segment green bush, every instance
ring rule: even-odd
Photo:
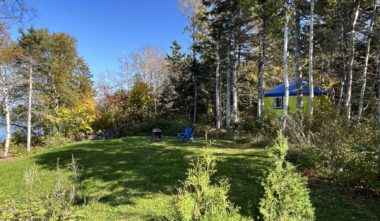
[[[266,179],[263,183],[264,191],[264,196],[260,202],[260,212],[264,220],[269,221],[280,221],[284,220],[305,221],[310,221],[315,220],[313,207],[310,200],[306,186],[307,182],[306,179],[296,172],[295,168],[291,163],[284,161],[288,150],[288,143],[281,133],[279,133],[276,143],[272,149],[272,157],[274,162],[274,166],[269,173]]]
[[[27,155],[26,144],[27,143],[21,143],[11,142],[9,151],[9,155],[13,157],[18,157]]]
[[[369,120],[360,124],[349,122],[342,118],[333,119],[326,115],[318,120],[323,122],[315,123],[311,130],[295,125],[295,122],[289,121],[289,134],[293,143],[292,147],[291,156],[292,161],[300,165],[304,168],[312,168],[317,176],[332,179],[342,184],[365,187],[366,188],[380,187],[380,157],[379,138],[377,134],[376,127]],[[318,123],[318,127],[314,126]]]
[[[258,133],[260,128],[260,123],[256,115],[250,111],[244,111],[243,113],[242,111],[239,117],[239,131],[251,133]]]
[[[52,148],[68,144],[73,142],[73,140],[67,137],[66,137],[62,134],[57,132],[57,133],[52,134],[41,137],[41,141],[42,147],[47,148]]]
[[[32,139],[32,153],[36,153],[37,152],[42,148],[48,149],[49,148],[53,148],[71,143],[73,142],[73,139],[66,137],[59,133],[53,133],[55,134],[38,137],[33,135]],[[22,139],[19,139],[19,137],[15,137],[17,138],[12,138],[12,139],[9,150],[9,155],[12,157],[16,157],[25,156],[29,154],[26,149],[26,140]],[[2,155],[3,150],[0,150],[0,155]]]
[[[250,112],[243,112],[241,113],[239,122],[238,127],[239,132],[243,132],[251,134],[260,134],[258,133],[266,134],[266,136],[271,137],[275,137],[277,132],[277,128],[279,128],[280,124],[280,118],[273,112],[269,111],[264,114],[263,119],[259,119],[257,116]]]
[[[233,206],[233,205],[228,199],[229,184],[226,179],[222,180],[217,184],[211,185],[211,176],[216,172],[215,167],[215,160],[208,147],[211,145],[206,138],[207,145],[201,158],[196,161],[191,163],[191,167],[187,173],[187,177],[183,184],[183,187],[179,189],[178,194],[174,197],[173,206],[175,212],[173,216],[175,220],[181,220],[185,221],[196,220],[241,220],[242,218],[239,214],[239,208]]]

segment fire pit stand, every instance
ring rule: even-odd
[[[154,142],[158,142],[162,140],[163,138],[162,134],[162,130],[158,128],[154,128],[152,131],[152,141]]]

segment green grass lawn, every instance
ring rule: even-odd
[[[176,193],[176,188],[180,186],[180,181],[185,179],[189,162],[201,153],[204,144],[202,140],[192,143],[181,143],[172,138],[166,138],[164,142],[152,143],[147,136],[137,136],[120,139],[101,141],[81,142],[45,151],[33,156],[0,163],[0,191],[13,193],[17,197],[21,197],[25,194],[24,171],[35,163],[41,170],[48,186],[53,184],[48,182],[54,174],[58,157],[61,165],[68,163],[73,154],[82,168],[81,184],[86,195],[98,200],[79,207],[85,211],[86,220],[156,220],[167,216],[170,212],[169,206],[172,195]],[[230,199],[233,203],[241,208],[241,214],[245,216],[256,217],[258,213],[257,206],[262,193],[261,184],[265,170],[269,164],[266,149],[242,148],[237,144],[226,141],[215,143],[213,151],[217,157],[217,173],[215,178],[227,177],[231,183]],[[311,195],[316,210],[317,220],[380,220],[380,200],[338,192],[326,183],[312,188]]]

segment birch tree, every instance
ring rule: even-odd
[[[266,26],[266,22],[264,19],[263,23],[263,27],[260,33],[259,57],[259,61],[258,68],[259,68],[258,73],[258,110],[257,114],[259,118],[262,118],[264,110],[265,89],[265,82],[264,78],[266,63],[266,36],[265,32]]]
[[[313,42],[314,32],[313,28],[314,24],[314,0],[311,0],[310,15],[310,24],[309,43],[309,64],[308,68],[309,84],[309,105],[308,114],[310,119],[310,121],[313,115],[313,109],[314,93],[313,74]]]
[[[193,27],[192,36],[192,58],[191,67],[189,70],[194,73],[191,73],[193,77],[194,91],[193,118],[193,122],[195,125],[197,117],[198,98],[198,77],[197,70],[195,70],[197,66],[197,62],[195,50],[196,43],[195,32],[195,27]]]
[[[196,123],[197,115],[198,99],[198,79],[196,75],[193,75],[194,92],[194,98],[193,115],[193,121],[194,125]],[[195,58],[195,55],[193,55],[193,64],[194,66],[196,62]]]
[[[4,147],[3,153],[3,157],[7,159],[9,151],[11,136],[11,113],[9,101],[10,99],[10,84],[9,80],[7,76],[7,72],[6,67],[2,66],[0,71],[0,75],[1,81],[0,85],[2,94],[2,103],[3,109],[5,113],[5,123],[6,133]]]
[[[347,79],[347,71],[346,64],[347,62],[346,55],[345,38],[346,40],[345,30],[343,22],[344,22],[342,17],[341,15],[340,22],[340,28],[341,34],[340,38],[341,40],[340,45],[341,43],[340,51],[341,49],[342,65],[342,70],[340,78],[340,85],[338,101],[337,110],[336,115],[339,116],[341,112],[342,106],[344,103],[345,87]]]
[[[239,86],[238,83],[240,63],[240,47],[238,46],[234,46],[238,48],[236,49],[233,57],[234,58],[234,62],[232,74],[232,115],[233,119],[232,119],[235,126],[238,124],[239,118],[239,112],[238,105],[239,101],[238,90]]]
[[[220,66],[220,62],[221,64],[220,57],[220,53],[219,44],[217,41],[216,46],[215,52],[216,58],[216,65],[215,76],[215,80],[216,106],[216,127],[217,129],[221,129],[221,122],[222,118],[221,113],[221,85]]]
[[[12,69],[12,64],[18,52],[15,47],[13,47],[9,34],[6,30],[5,25],[0,25],[0,99],[2,108],[4,113],[6,134],[5,138],[3,154],[4,158],[8,157],[9,150],[10,146],[11,134],[11,107],[10,103],[11,97],[11,92],[13,87],[15,83],[14,75],[15,73]]]
[[[157,116],[158,100],[158,96],[161,92],[163,84],[167,80],[168,76],[168,72],[166,68],[165,54],[163,50],[152,46],[144,45],[133,51],[127,56],[124,55],[120,60],[123,71],[127,71],[128,72],[122,75],[129,77],[125,80],[130,80],[130,76],[140,75],[142,81],[147,84],[153,89],[154,97],[154,115]],[[129,88],[132,82],[127,82]]]
[[[0,20],[9,20],[7,21],[13,20],[22,23],[26,17],[32,17],[33,11],[23,0],[4,0],[0,2]],[[7,82],[7,77],[6,68],[4,67],[0,70],[1,74],[1,90],[3,95],[3,99],[2,103],[5,114],[6,130],[6,135],[4,147],[4,157],[8,156],[11,134],[10,118],[11,112],[9,104],[10,94],[9,96],[10,90],[10,82]],[[3,24],[1,29],[5,28]]]
[[[367,77],[368,63],[371,45],[373,28],[375,22],[377,9],[377,5],[375,1],[374,3],[374,7],[372,17],[370,21],[368,33],[368,38],[366,48],[365,56],[364,67],[361,79],[361,84],[362,82],[360,93],[360,97],[358,109],[358,121],[359,123],[361,119],[363,114],[363,110],[364,98],[366,87],[367,81]]]
[[[133,67],[132,69],[131,59],[129,58],[129,54],[125,53],[124,52],[119,60],[121,72],[119,73],[120,81],[117,82],[122,84],[121,85],[117,85],[121,88],[123,88],[127,90],[128,91],[132,88],[134,79],[132,78],[134,78]]]
[[[351,103],[352,91],[353,73],[353,69],[355,54],[355,32],[360,6],[361,0],[357,0],[354,12],[354,15],[352,23],[352,29],[350,35],[350,59],[348,65],[348,70],[346,82],[346,94],[344,104],[345,109],[346,113],[346,117],[349,121],[351,118]]]
[[[231,36],[228,36],[227,54],[227,59],[226,86],[226,129],[229,130],[230,130],[231,126],[231,97],[232,75],[233,70],[232,69],[231,64],[232,66],[231,51]]]
[[[4,62],[0,67],[0,89],[1,105],[4,113],[5,123],[5,130],[6,130],[3,154],[3,157],[6,158],[8,157],[10,147],[10,143],[12,134],[11,128],[12,124],[11,120],[12,110],[12,102],[14,101],[15,89],[22,81],[19,77],[14,64],[6,62],[4,66]],[[5,59],[12,59],[13,61],[13,56],[15,56],[17,52],[12,49],[9,49],[8,53],[12,53],[6,56],[12,56]]]
[[[302,76],[301,55],[301,47],[300,43],[301,39],[300,40],[301,23],[300,0],[296,0],[298,1],[295,1],[295,30],[294,45],[295,43],[295,59],[296,67],[295,71],[297,82],[297,105],[298,111],[301,117],[303,114],[303,97]]]
[[[29,69],[29,86],[28,97],[28,101],[27,120],[27,152],[30,152],[31,150],[31,146],[32,128],[32,103],[33,85],[33,69],[31,66]]]
[[[283,104],[283,110],[281,118],[281,129],[283,133],[285,132],[286,128],[286,121],[288,113],[289,95],[289,90],[288,69],[287,57],[288,53],[288,34],[289,30],[288,26],[289,20],[289,8],[287,0],[285,0],[285,6],[284,4],[285,14],[284,37],[283,56],[283,69],[284,79],[285,93]]]

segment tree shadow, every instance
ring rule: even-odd
[[[72,145],[68,148],[64,148],[58,151],[52,151],[36,156],[36,163],[46,169],[53,170],[56,168],[57,159],[59,159],[61,165],[69,164],[72,154],[82,168],[81,181],[83,189],[101,202],[110,204],[114,206],[124,204],[132,204],[131,198],[136,197],[149,197],[150,193],[158,193],[171,194],[175,193],[175,187],[178,186],[179,180],[185,179],[187,168],[189,164],[189,158],[193,153],[188,151],[184,148],[166,147],[164,142],[160,143],[151,143],[147,137],[132,137],[125,139],[89,142],[85,142]]]
[[[151,143],[149,137],[130,137],[123,139],[100,141],[84,142],[71,145],[66,148],[51,151],[35,156],[36,164],[46,169],[53,171],[56,167],[58,157],[62,166],[70,162],[72,154],[83,169],[81,177],[81,186],[85,193],[90,197],[96,198],[99,202],[115,206],[128,204],[132,206],[137,198],[150,199],[154,193],[169,195],[176,194],[176,188],[180,186],[180,181],[185,180],[190,161],[199,154],[198,148],[204,147],[204,142],[186,143],[179,142],[174,138],[166,138],[164,142]],[[217,168],[216,180],[223,177],[227,177],[231,185],[230,198],[233,203],[241,208],[241,214],[252,216],[258,214],[257,207],[261,192],[261,182],[262,172],[266,165],[266,155],[262,150],[257,152],[241,153],[216,153],[217,161]]]
[[[240,213],[243,215],[255,218],[259,215],[258,209],[260,200],[263,194],[263,189],[261,184],[263,180],[265,171],[269,164],[267,156],[260,152],[256,152],[247,155],[243,154],[217,154],[218,159],[216,166],[217,171],[216,180],[224,177],[229,179],[230,187],[229,198],[234,204],[240,207]]]

